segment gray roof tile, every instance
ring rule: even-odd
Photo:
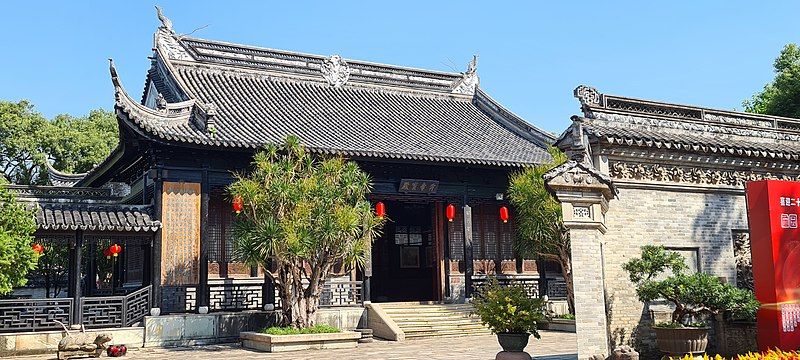
[[[35,218],[38,229],[54,231],[65,230],[142,232],[154,232],[161,228],[161,223],[151,217],[151,206],[144,206],[113,204],[58,203],[45,202],[41,203],[32,203],[35,213]]]

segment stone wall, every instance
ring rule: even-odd
[[[633,285],[621,265],[640,253],[636,250],[644,245],[661,245],[688,253],[696,252],[699,271],[716,275],[735,285],[736,271],[732,239],[732,230],[747,229],[745,197],[732,191],[687,191],[683,189],[658,188],[640,189],[618,184],[620,189],[618,199],[612,200],[606,215],[607,232],[604,237],[604,269],[606,281],[606,298],[608,309],[609,331],[613,346],[625,344],[634,346],[641,351],[647,352],[655,347],[655,340],[651,330],[653,316],[670,310],[664,306],[646,306],[637,300]]]

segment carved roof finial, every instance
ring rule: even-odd
[[[112,82],[115,87],[116,88],[120,88],[121,86],[113,58],[109,58],[109,69],[111,77]]]
[[[601,100],[601,96],[599,92],[595,88],[585,85],[581,85],[576,87],[574,91],[574,96],[580,101],[581,105],[592,106],[596,106],[600,105]]]
[[[479,78],[477,74],[477,61],[478,57],[477,55],[473,55],[472,59],[469,63],[466,71],[462,73],[462,78],[455,82],[452,92],[459,94],[464,94],[473,95],[475,92],[479,84]]]
[[[169,33],[173,34],[175,33],[173,29],[171,20],[164,15],[161,7],[157,5],[155,5],[155,7],[157,11],[157,16],[161,24],[160,28],[166,29]]]
[[[474,53],[472,59],[468,65],[468,68],[465,74],[472,75],[470,74],[475,74],[477,71],[477,63],[478,55]]]

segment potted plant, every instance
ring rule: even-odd
[[[666,300],[674,306],[670,321],[653,326],[659,350],[669,355],[678,356],[689,355],[694,356],[704,354],[708,343],[708,328],[705,322],[712,316],[727,311],[742,315],[755,313],[760,305],[751,291],[742,289],[723,283],[717,277],[699,272],[692,274],[686,274],[687,266],[680,254],[668,251],[663,247],[657,246],[643,246],[641,257],[633,259],[623,265],[631,280],[635,285],[638,298],[645,303],[658,300]]]
[[[539,340],[540,336],[537,330],[537,322],[544,320],[543,309],[543,300],[529,297],[523,286],[518,284],[513,284],[501,286],[495,277],[490,277],[486,283],[478,289],[471,302],[474,307],[474,313],[480,317],[482,323],[488,327],[498,337],[498,341],[505,352],[522,352],[527,345],[530,334]]]

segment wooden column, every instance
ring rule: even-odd
[[[367,246],[366,254],[366,258],[363,271],[363,277],[362,302],[371,302],[371,279],[373,272],[372,245],[371,241]]]
[[[160,229],[153,235],[151,250],[149,254],[151,267],[150,279],[152,286],[152,302],[151,307],[159,309],[162,307],[161,303],[162,295],[161,290],[162,278],[162,260],[161,256],[162,250],[162,230]],[[162,170],[159,168],[149,170],[151,179],[154,181],[153,206],[153,217],[161,222],[162,218],[163,186],[162,174]]]
[[[444,258],[444,298],[451,297],[450,272],[451,261],[450,242],[449,225],[449,221],[444,220],[443,216],[439,216],[443,218],[442,223],[443,228]],[[446,210],[448,203],[444,201],[439,207],[440,214],[444,214]]]
[[[81,278],[80,274],[81,268],[81,250],[83,243],[83,230],[76,230],[72,254],[72,262],[75,266],[70,269],[72,281],[70,285],[72,289],[73,309],[73,324],[82,324],[81,284]]]
[[[465,298],[470,298],[472,294],[472,277],[474,272],[473,263],[473,250],[472,213],[471,207],[466,202],[466,196],[463,208],[464,248],[465,276]]]
[[[274,280],[271,275],[272,259],[268,260],[265,268],[263,269],[264,273],[264,282],[262,285],[262,299],[263,303],[262,305],[263,309],[269,311],[274,310],[275,298],[275,287]]]
[[[210,186],[208,176],[208,170],[204,168],[202,175],[200,213],[200,238],[199,277],[197,306],[198,312],[202,313],[208,311],[209,301],[210,296],[208,282],[208,259],[209,235],[208,228],[210,197]]]

